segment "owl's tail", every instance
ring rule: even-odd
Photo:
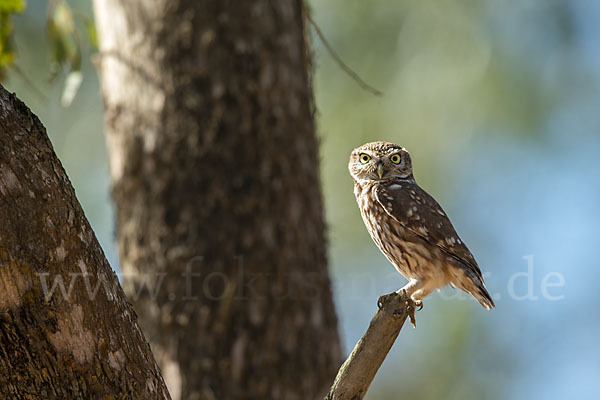
[[[477,287],[475,291],[469,292],[485,309],[489,310],[495,307],[494,301],[492,299],[490,295],[486,289],[482,281],[482,285]]]
[[[462,276],[459,277],[458,282],[453,282],[457,287],[470,294],[485,308],[489,310],[495,307],[494,301],[488,292],[481,276],[469,270],[463,270]]]

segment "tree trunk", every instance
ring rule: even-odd
[[[326,247],[318,167],[319,158],[312,116],[312,92],[309,78],[310,60],[304,29],[305,12],[303,0],[251,1],[213,0],[95,0],[95,10],[101,50],[100,64],[114,200],[117,207],[118,238],[123,274],[132,299],[174,399],[309,399],[325,395],[340,362],[340,348],[326,262]]]
[[[150,350],[136,322],[136,316],[107,261],[82,210],[69,181],[53,150],[42,125],[26,106],[0,86],[0,399],[168,399],[169,395]]]

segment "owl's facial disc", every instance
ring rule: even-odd
[[[364,145],[354,150],[351,155],[349,165],[349,172],[356,181],[384,181],[396,179],[413,179],[412,174],[412,167],[409,153],[401,147],[396,145],[379,142]]]

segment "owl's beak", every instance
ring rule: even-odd
[[[384,166],[382,162],[379,162],[377,165],[377,173],[380,179],[381,179],[384,173],[385,173]]]

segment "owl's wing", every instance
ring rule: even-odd
[[[409,230],[433,245],[437,246],[450,256],[456,259],[473,270],[481,277],[481,271],[471,252],[459,237],[446,214],[436,200],[413,182],[402,181],[377,186],[375,194],[378,201],[389,215]]]

